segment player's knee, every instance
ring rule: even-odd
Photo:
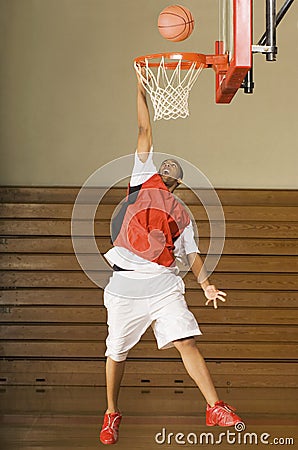
[[[179,352],[194,347],[196,347],[196,343],[194,337],[192,336],[190,337],[188,337],[180,339],[173,341],[174,346],[176,347]]]
[[[115,352],[116,353],[111,352],[113,353],[107,353],[106,356],[113,360],[115,362],[121,362],[126,360],[128,355],[128,352],[123,352],[119,353]]]

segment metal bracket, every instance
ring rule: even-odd
[[[252,45],[251,50],[252,48],[252,53],[256,53],[269,54],[267,53],[277,54],[278,49],[276,46],[260,45]]]

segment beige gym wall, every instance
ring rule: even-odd
[[[79,186],[99,167],[115,158],[134,151],[137,137],[135,98],[135,77],[132,66],[133,57],[141,54],[179,50],[212,53],[217,33],[217,0],[183,0],[183,4],[191,9],[196,19],[195,31],[185,43],[170,43],[161,38],[156,27],[158,12],[172,2],[157,0],[0,0],[0,42],[1,62],[0,81],[1,103],[0,109],[1,185],[54,186]],[[278,29],[278,60],[274,63],[266,63],[263,55],[255,55],[255,94],[250,96],[239,92],[230,106],[214,104],[214,75],[211,70],[205,70],[194,87],[190,99],[190,117],[184,120],[156,122],[153,126],[155,149],[181,156],[199,167],[216,187],[231,188],[297,188],[298,105],[298,91],[296,87],[298,75],[297,40],[298,35],[297,16],[298,9],[296,1]],[[264,30],[264,0],[255,0],[255,43]],[[194,186],[197,180],[188,180]],[[284,2],[278,1],[278,8]]]

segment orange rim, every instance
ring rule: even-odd
[[[175,52],[169,53],[160,53],[142,56],[135,58],[134,62],[142,67],[146,65],[146,61],[148,61],[148,67],[159,67],[161,58],[164,57],[164,65],[166,69],[175,69],[180,60],[181,62],[181,69],[185,70],[189,69],[195,62],[195,69],[200,68],[203,64],[203,67],[207,67],[208,65],[206,61],[206,55],[202,54],[195,53]]]

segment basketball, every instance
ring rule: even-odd
[[[180,5],[172,5],[167,7],[159,14],[158,21],[158,28],[161,35],[166,39],[175,42],[182,41],[189,37],[192,32],[194,28],[194,19],[191,12],[185,7]]]

